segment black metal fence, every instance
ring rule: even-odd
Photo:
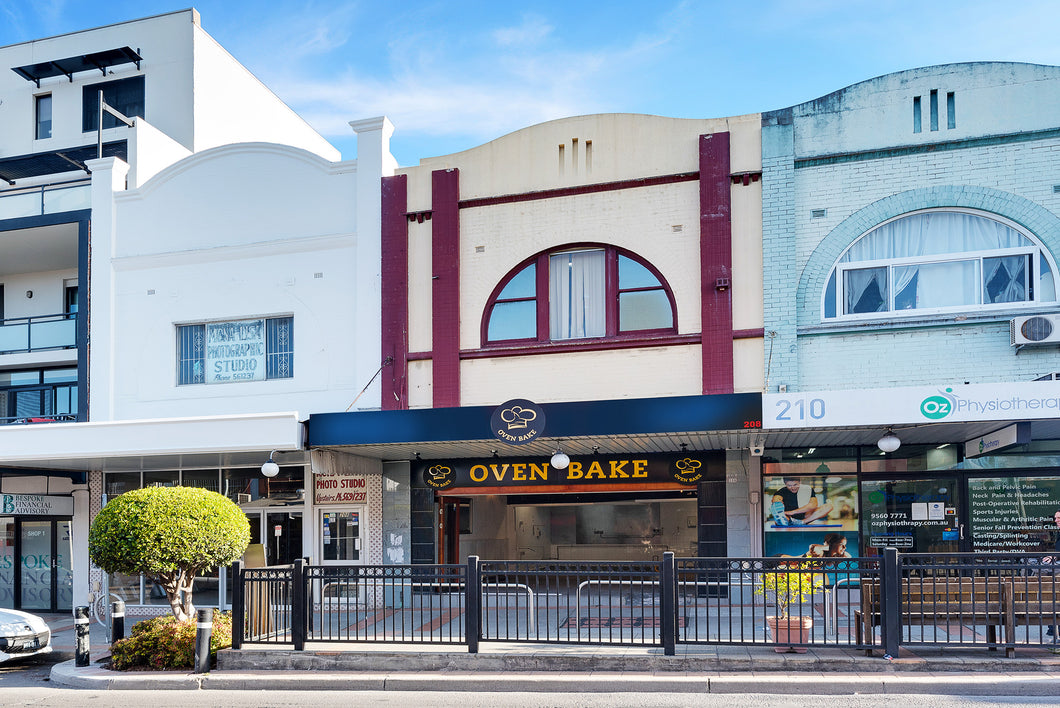
[[[311,566],[299,561],[290,567],[255,569],[234,568],[234,648],[244,643],[293,645],[299,651],[309,642],[379,642],[463,644],[476,653],[480,641],[601,644],[662,647],[666,654],[675,654],[677,644],[765,645],[796,650],[827,647],[854,648],[896,655],[899,646],[962,646],[995,649],[1052,645],[1060,618],[1060,579],[1042,554],[901,554],[887,548],[883,556],[866,558],[675,558],[671,552],[656,562],[481,561],[475,556],[462,565]]]

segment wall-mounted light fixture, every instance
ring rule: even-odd
[[[885,453],[890,453],[895,451],[901,446],[901,441],[893,431],[893,429],[889,427],[884,435],[878,440],[877,445],[879,449]]]
[[[561,448],[558,445],[554,455],[550,458],[550,463],[553,468],[561,470],[565,469],[569,466],[570,462],[569,456],[562,452]]]
[[[274,456],[277,454],[278,450],[271,451],[267,460],[261,465],[261,472],[265,477],[270,478],[275,477],[279,471],[279,466],[274,460]]]

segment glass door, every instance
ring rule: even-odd
[[[890,546],[907,553],[953,553],[962,551],[964,533],[961,511],[961,498],[956,475],[941,475],[930,479],[865,479],[861,485],[861,501],[862,537],[865,555],[879,555],[882,548]]]
[[[15,551],[16,537],[16,526],[14,517],[1,517],[0,522],[0,608],[8,608],[13,609],[15,605],[14,587],[15,583],[16,555]]]
[[[19,520],[19,543],[18,556],[20,561],[18,571],[20,609],[50,612],[72,610],[72,574],[70,566],[71,553],[70,520]]]
[[[265,516],[265,528],[262,536],[266,549],[266,557],[269,565],[284,565],[293,564],[296,559],[303,557],[302,548],[302,512],[283,512],[268,512]]]
[[[331,510],[321,512],[321,528],[322,548],[321,557],[323,562],[344,563],[359,563],[361,559],[361,529],[362,509],[353,509]]]

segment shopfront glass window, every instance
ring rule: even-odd
[[[1007,476],[974,478],[968,479],[969,518],[973,551],[978,553],[1003,552],[1050,553],[1054,551],[1058,530],[1055,519],[1060,510],[1060,477]]]
[[[119,598],[129,604],[141,604],[141,577],[138,575],[128,575],[120,573],[112,573],[108,575],[108,592],[116,596],[110,598],[110,602]]]
[[[863,531],[866,555],[878,555],[884,547],[894,547],[902,552],[925,553],[951,553],[959,551],[960,531],[959,498],[956,478],[940,477],[926,479],[862,480]]]
[[[154,487],[173,487],[178,486],[178,472],[171,470],[169,471],[145,471],[143,474],[143,485],[145,488]]]
[[[131,490],[140,488],[140,472],[121,472],[119,473],[106,473],[104,480],[104,487],[107,498],[111,499]]]
[[[219,492],[219,472],[216,468],[206,470],[184,470],[181,475],[181,486],[205,489],[209,491]]]

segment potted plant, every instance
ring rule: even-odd
[[[812,613],[792,617],[790,611],[793,606],[797,606],[812,598],[815,592],[823,587],[825,578],[822,574],[813,572],[810,562],[786,561],[778,564],[774,570],[762,573],[754,591],[756,595],[773,596],[772,606],[778,614],[766,616],[766,621],[774,640],[778,645],[774,651],[781,653],[792,651],[805,654],[805,647],[795,647],[790,644],[805,644],[813,625]]]

